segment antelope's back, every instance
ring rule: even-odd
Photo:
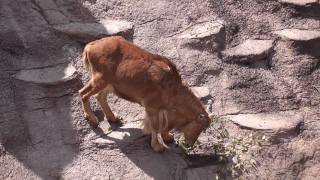
[[[156,55],[148,52],[119,36],[105,38],[89,43],[86,47],[89,53],[89,60],[93,70],[93,74],[103,77],[108,84],[112,85],[117,95],[125,99],[142,104],[143,98],[151,98],[152,95],[160,101],[162,96],[170,96],[168,92],[165,92],[169,89],[173,90],[181,84],[181,78],[174,63],[162,56]]]

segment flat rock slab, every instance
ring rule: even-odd
[[[54,26],[54,28],[58,31],[62,32],[70,36],[78,38],[84,38],[85,40],[89,39],[102,37],[108,35],[116,35],[118,34],[125,35],[133,32],[133,23],[127,21],[121,20],[105,20],[100,23],[78,23],[78,22],[61,25]]]
[[[199,98],[202,99],[200,98],[205,98],[209,96],[210,95],[210,91],[208,87],[204,86],[200,86],[202,87],[191,87],[192,92]]]
[[[299,41],[309,41],[313,40],[320,39],[320,31],[314,30],[310,30],[292,29],[282,29],[284,30],[275,31],[274,34],[275,34],[286,40]]]
[[[273,48],[273,40],[258,40],[250,39],[245,41],[241,44],[232,48],[226,50],[222,52],[223,57],[224,55],[224,60],[228,62],[244,62],[258,60],[266,58],[272,50]]]
[[[245,114],[231,115],[225,116],[233,122],[241,126],[252,129],[261,130],[283,131],[288,131],[296,128],[303,120],[302,116],[294,113],[286,112],[288,113],[283,112],[279,113],[271,113],[249,114]]]
[[[68,64],[62,64],[64,65],[59,65],[52,67],[48,67],[33,69],[22,70],[13,76],[15,77],[13,78],[20,80],[28,82],[36,83],[41,84],[56,84],[67,81],[72,79],[77,75],[76,70],[72,65]]]
[[[197,49],[201,51],[205,50],[209,51],[213,51],[219,49],[223,49],[225,45],[225,29],[223,23],[219,21],[215,21],[211,22],[202,22],[191,26],[180,33],[175,37],[180,40],[181,44],[185,45],[185,46],[193,49]]]
[[[281,3],[292,4],[292,5],[301,6],[305,6],[309,4],[318,3],[318,0],[280,0]]]
[[[144,136],[140,124],[136,122],[131,122],[133,123],[127,123],[115,130],[110,132],[111,133],[106,134],[101,137],[93,137],[91,141],[99,146],[104,145],[121,144],[132,143],[137,139]]]
[[[199,23],[188,28],[180,34],[179,34],[178,38],[197,39],[208,37],[219,34],[223,29],[224,27],[221,22],[201,22],[203,23]]]

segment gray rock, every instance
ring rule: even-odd
[[[275,31],[274,34],[275,34],[286,40],[299,41],[309,41],[317,39],[320,39],[320,31],[316,30],[311,30],[293,29],[282,29],[284,30]]]
[[[299,6],[305,6],[309,4],[318,3],[318,0],[280,0],[281,3],[285,3],[294,5]]]
[[[224,60],[228,62],[243,62],[254,61],[266,58],[269,55],[273,48],[273,40],[258,40],[250,39],[237,46],[226,50],[222,52],[223,57],[224,55]]]
[[[204,98],[208,97],[210,95],[210,91],[208,87],[204,86],[200,86],[202,87],[191,87],[192,92],[199,98],[201,99]]]
[[[221,22],[203,22],[192,26],[181,33],[178,37],[179,38],[195,39],[199,39],[213,36],[219,34],[222,30],[224,26],[223,26]]]
[[[67,34],[67,35],[85,38],[86,37],[100,36],[100,35],[104,34],[108,34],[105,27],[102,24],[98,23],[69,23],[69,24],[54,26],[54,30],[55,29],[62,32]]]
[[[50,0],[34,0],[35,3],[43,10],[54,10],[58,9],[58,8],[55,3],[54,1]]]
[[[133,23],[127,21],[119,20],[106,20],[99,23],[71,23],[63,25],[60,25],[54,26],[54,29],[67,34],[67,35],[72,36],[78,38],[84,38],[85,40],[89,39],[93,39],[104,36],[109,35],[123,34],[124,35],[128,34],[133,33]]]
[[[17,79],[28,82],[43,84],[56,84],[58,83],[67,81],[73,78],[76,74],[76,70],[72,65],[68,64],[69,65],[58,65],[53,67],[49,67],[37,69],[34,69],[22,70],[13,76]]]
[[[69,23],[69,21],[63,14],[58,11],[54,10],[47,10],[43,12],[45,13],[44,14],[47,20],[51,24],[55,25],[60,24],[64,24]]]
[[[262,130],[284,131],[288,131],[293,129],[297,127],[303,120],[301,116],[297,114],[288,112],[283,112],[279,113],[271,113],[249,114],[245,114],[231,115],[225,116],[228,118],[233,122],[241,126],[246,127],[251,129]]]
[[[179,34],[178,33],[177,38],[182,40],[182,43],[192,48],[206,50],[213,50],[217,49],[222,48],[224,47],[225,39],[225,31],[224,27],[223,22],[219,21],[216,21],[212,22],[204,22],[198,23],[188,28]]]

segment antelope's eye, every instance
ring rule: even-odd
[[[201,113],[201,114],[198,115],[198,119],[202,120],[203,119],[205,118],[205,115]]]

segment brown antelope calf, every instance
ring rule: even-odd
[[[159,152],[163,151],[166,146],[164,142],[168,143],[173,141],[173,135],[169,133],[172,129],[177,129],[183,132],[185,137],[186,143],[193,145],[200,134],[202,130],[206,129],[210,122],[209,116],[198,99],[187,86],[183,84],[181,78],[175,65],[166,58],[158,55],[152,54],[138,47],[119,36],[113,36],[104,38],[87,44],[84,49],[83,56],[83,60],[85,65],[91,74],[91,79],[79,92],[81,96],[85,117],[96,127],[100,124],[90,107],[89,98],[93,95],[97,94],[96,98],[101,106],[105,116],[109,121],[114,122],[119,121],[112,112],[107,102],[107,94],[113,93],[122,98],[132,102],[138,103],[145,108],[146,116],[144,120],[144,131],[152,135],[151,145],[154,151]]]

